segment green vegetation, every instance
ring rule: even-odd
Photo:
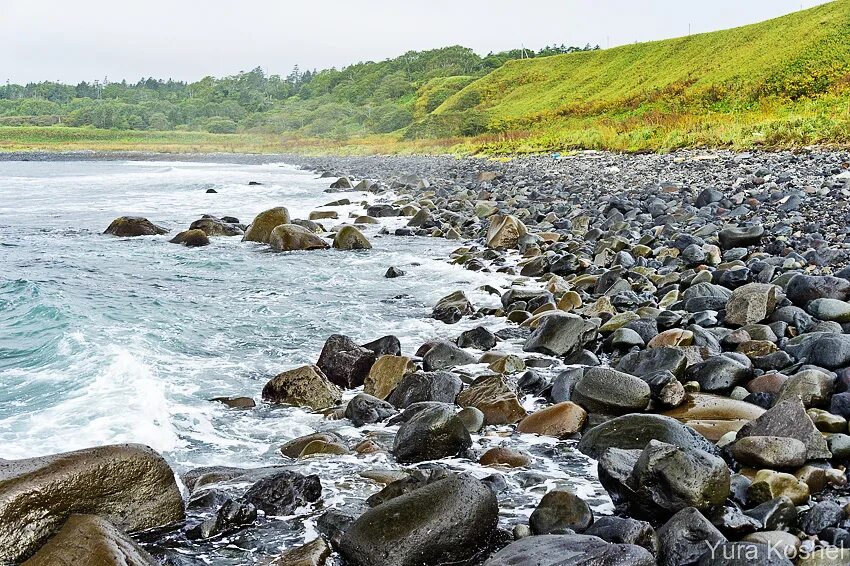
[[[50,83],[0,87],[0,149],[42,148],[145,149],[205,151],[282,151],[387,152],[442,151],[494,153],[546,152],[581,148],[632,151],[663,151],[685,147],[793,147],[815,144],[847,144],[850,139],[850,0],[838,1],[750,26],[674,39],[601,50],[597,48],[547,47],[533,54],[520,49],[481,57],[463,46],[409,53],[393,59],[316,72],[294,70],[288,77],[266,76],[260,69],[221,79],[206,78],[194,84],[146,79],[134,85],[120,83],[69,86]]]

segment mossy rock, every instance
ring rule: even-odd
[[[200,229],[192,229],[178,233],[170,242],[172,243],[181,244],[190,247],[199,247],[209,245],[210,241],[206,233]]]
[[[265,243],[269,243],[273,229],[281,224],[290,224],[290,216],[288,210],[284,207],[278,207],[262,212],[256,216],[254,220],[244,233],[243,241],[251,241]]]
[[[154,224],[146,218],[129,216],[122,216],[114,220],[103,233],[120,237],[131,237],[167,234],[169,230]]]
[[[335,235],[333,243],[333,248],[344,250],[358,250],[371,249],[372,247],[367,238],[355,226],[343,226]]]
[[[272,230],[269,242],[272,248],[279,251],[314,250],[321,249],[325,249],[329,247],[328,243],[323,239],[302,226],[291,224],[284,224],[276,227]]]

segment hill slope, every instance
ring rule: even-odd
[[[775,144],[812,143],[822,141],[848,141],[848,88],[850,84],[850,0],[837,0],[829,4],[749,26],[680,38],[625,46],[612,49],[509,62],[465,87],[447,100],[428,117],[410,129],[409,138],[474,133],[498,134],[481,141],[482,147],[539,150],[576,146],[622,149],[663,149],[687,145],[724,145],[737,142]]]

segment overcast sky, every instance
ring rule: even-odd
[[[296,63],[303,69],[338,67],[364,60],[381,60],[411,51],[461,44],[483,53],[519,47],[538,48],[548,44],[582,45],[589,43],[604,46],[687,35],[689,28],[696,33],[752,23],[826,2],[822,0],[485,0],[298,0],[143,0],[128,2],[117,0],[0,0],[0,81],[24,82],[46,80],[74,83],[107,77],[111,81],[152,76],[193,81],[207,75],[222,76],[261,66],[269,73],[286,75]]]

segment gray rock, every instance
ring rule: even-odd
[[[650,414],[633,414],[615,418],[598,425],[585,432],[577,446],[578,450],[596,460],[609,448],[617,448],[629,450],[637,449],[643,450],[652,439],[684,448],[702,450],[712,454],[717,454],[715,445],[691,428],[670,417]]]
[[[321,498],[322,488],[319,477],[315,475],[306,476],[296,472],[284,470],[265,477],[254,483],[245,493],[242,499],[268,515],[282,516],[291,514],[295,509],[308,503],[316,502]]]
[[[458,366],[470,364],[477,362],[477,358],[470,353],[449,342],[441,341],[433,345],[423,356],[423,367],[426,372],[431,372],[448,369]]]
[[[368,424],[380,422],[394,415],[397,411],[394,406],[387,402],[372,396],[364,393],[360,393],[349,401],[345,410],[344,416],[352,421],[355,427],[359,427]]]
[[[794,399],[781,402],[772,407],[756,419],[745,424],[739,431],[737,435],[739,439],[751,436],[777,436],[797,439],[806,446],[806,459],[827,459],[831,457],[826,441],[806,413],[805,409],[799,399]]]
[[[454,456],[469,448],[472,443],[469,432],[463,422],[456,415],[453,407],[446,405],[429,407],[422,410],[401,425],[394,440],[393,453],[399,462],[406,463],[437,459]]]
[[[554,534],[570,534],[574,532],[582,533],[594,522],[593,513],[585,501],[569,491],[555,490],[545,494],[529,518],[529,525],[533,534],[537,535]]]
[[[640,566],[655,566],[655,559],[646,549],[635,545],[608,543],[597,537],[584,535],[543,535],[524,538],[512,543],[495,554],[483,566]]]
[[[757,468],[786,469],[800,467],[806,462],[807,446],[797,439],[777,436],[747,436],[739,439],[732,448],[732,456],[743,465]]]
[[[644,381],[631,375],[608,368],[595,367],[586,369],[583,375],[576,383],[571,396],[571,400],[580,405],[588,411],[614,415],[642,411],[646,409],[650,401],[651,393],[649,385]]]
[[[398,409],[403,409],[415,403],[426,402],[434,402],[454,404],[456,399],[462,388],[462,381],[456,375],[446,372],[418,372],[405,376],[386,400]]]
[[[592,322],[587,321],[576,315],[568,313],[557,313],[544,317],[525,343],[523,350],[527,352],[541,353],[556,356],[568,356],[575,353],[596,336],[598,326]]]
[[[596,520],[583,534],[596,536],[610,543],[621,544],[628,544],[640,546],[647,550],[654,556],[658,555],[660,547],[660,542],[655,530],[648,522],[628,518],[612,516],[603,516]]]
[[[829,276],[811,276],[798,274],[792,277],[785,286],[785,295],[795,305],[805,308],[812,300],[823,298],[835,299],[844,301],[850,298],[850,281],[841,278]]]
[[[659,529],[658,534],[661,545],[658,562],[659,566],[690,566],[698,563],[700,559],[712,546],[726,542],[726,538],[721,534],[719,530],[695,508],[685,508],[677,513],[671,518]]]

